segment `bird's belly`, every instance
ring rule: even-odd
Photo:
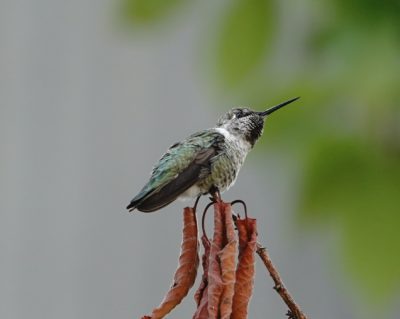
[[[228,189],[234,184],[240,169],[245,159],[249,149],[239,143],[231,143],[227,144],[223,152],[212,161],[210,173],[200,179],[192,186],[179,196],[180,199],[191,198],[199,196],[199,195],[208,193],[213,186],[217,187],[221,193]]]
[[[231,187],[234,183],[238,175],[239,171],[244,159],[235,155],[223,154],[225,155],[221,156],[212,163],[211,170],[210,174],[205,178],[197,183],[196,184],[200,190],[203,194],[208,192],[212,186],[216,186],[221,192],[223,192]]]
[[[195,184],[192,186],[184,192],[178,197],[181,200],[185,200],[189,199],[194,198],[202,194],[203,193],[199,186],[196,184]]]
[[[202,194],[207,194],[212,186],[216,186],[222,192],[223,192],[233,185],[236,179],[241,165],[237,163],[232,162],[229,158],[222,158],[217,161],[213,163],[210,174],[206,177],[200,180],[180,195],[178,199],[183,200],[196,197]]]

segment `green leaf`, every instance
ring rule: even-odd
[[[400,233],[397,228],[400,223],[400,159],[392,154],[387,154],[382,151],[355,139],[334,139],[317,144],[309,161],[304,188],[303,216],[310,220],[335,220],[341,229],[342,238],[339,242],[344,259],[344,264],[365,295],[370,297],[375,302],[383,301],[396,292],[400,283],[400,256],[398,252],[400,245]]]
[[[170,14],[175,11],[175,9],[185,2],[187,2],[183,0],[123,0],[121,9],[122,13],[122,17],[127,21],[131,23],[138,24],[147,24],[157,22]]]
[[[341,0],[335,0],[334,3],[339,10],[341,16],[346,16],[357,23],[361,23],[365,27],[375,27],[379,23],[387,23],[388,21],[392,24],[400,28],[400,2],[397,0],[383,0],[379,1],[373,0],[355,0],[351,1]],[[372,26],[371,21],[375,21]]]
[[[224,17],[222,19],[220,30],[217,36],[216,42],[215,65],[217,73],[224,86],[233,87],[239,84],[262,62],[271,36],[273,15],[271,1],[265,0],[237,0],[231,2]]]

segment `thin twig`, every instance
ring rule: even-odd
[[[269,273],[273,280],[275,284],[274,288],[283,300],[290,310],[289,309],[288,316],[291,319],[307,319],[307,317],[301,310],[292,297],[287,289],[286,289],[278,272],[274,266],[267,252],[266,248],[259,243],[257,243],[257,249],[256,251],[262,260]]]

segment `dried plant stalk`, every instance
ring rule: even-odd
[[[198,243],[196,215],[193,208],[186,207],[183,214],[184,216],[183,238],[181,246],[181,251],[179,259],[179,264],[174,276],[173,284],[167,293],[159,307],[154,309],[151,315],[151,319],[161,319],[166,315],[181,302],[195,282],[199,262],[198,249]]]
[[[300,308],[294,300],[284,285],[282,280],[278,272],[274,266],[267,252],[266,248],[261,245],[262,244],[257,243],[257,249],[256,251],[262,260],[267,269],[275,284],[274,288],[288,307],[290,309],[288,313],[289,318],[294,319],[307,319],[307,316],[302,312]]]
[[[211,244],[204,233],[202,239],[204,254],[202,258],[203,272],[202,280],[198,289],[195,294],[195,300],[198,308],[192,319],[246,319],[248,315],[248,305],[253,292],[255,271],[255,251],[260,256],[275,284],[275,289],[290,309],[287,316],[292,319],[307,319],[306,315],[302,312],[285,287],[265,248],[257,242],[257,227],[255,219],[248,218],[236,220],[239,240],[239,253],[237,266],[236,259],[238,244],[233,222],[231,204],[222,202],[217,192],[214,196],[214,234]],[[184,220],[183,239],[179,261],[179,265],[174,276],[174,283],[166,295],[160,306],[154,309],[151,316],[143,316],[142,319],[161,319],[180,303],[194,283],[196,277],[199,260],[196,216],[194,208],[184,208]]]

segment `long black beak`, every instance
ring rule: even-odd
[[[267,110],[262,112],[258,112],[259,115],[264,117],[287,105],[299,99],[301,97],[298,97],[291,99],[282,103],[272,107]]]

